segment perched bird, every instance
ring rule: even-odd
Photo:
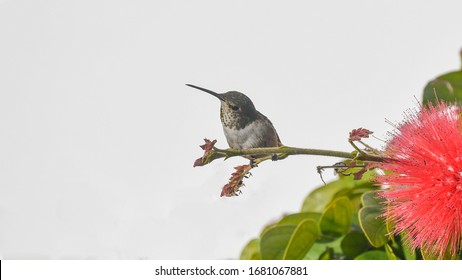
[[[225,93],[217,93],[207,89],[189,84],[186,85],[208,93],[219,99],[221,103],[220,112],[220,116],[225,136],[230,148],[237,149],[244,149],[268,147],[276,147],[283,146],[275,129],[270,120],[256,109],[251,99],[242,93],[235,91],[229,91]]]

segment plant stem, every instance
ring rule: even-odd
[[[382,162],[384,158],[376,156],[365,154],[359,154],[356,152],[346,152],[329,150],[315,149],[300,148],[284,146],[279,147],[263,148],[257,148],[241,150],[237,149],[229,149],[221,150],[223,149],[214,148],[214,151],[222,155],[221,157],[226,157],[226,158],[238,156],[254,155],[254,156],[258,155],[279,154],[284,156],[293,155],[316,155],[323,156],[336,157],[348,159],[354,159],[363,161],[367,161]]]

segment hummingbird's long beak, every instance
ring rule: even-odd
[[[186,84],[187,86],[203,91],[208,93],[216,97],[222,101],[226,101],[221,97],[221,95],[217,93],[207,89],[200,87],[190,84]]]

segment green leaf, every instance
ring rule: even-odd
[[[385,252],[387,256],[388,259],[391,260],[397,260],[399,259],[395,254],[393,251],[392,247],[388,244],[385,244],[384,249],[385,247]]]
[[[434,103],[436,100],[436,95],[439,100],[452,101],[462,105],[462,71],[456,71],[458,72],[453,72],[442,75],[431,81],[427,84],[424,90],[423,99],[423,104]]]
[[[404,256],[406,260],[416,260],[417,257],[416,254],[415,250],[414,250],[409,246],[405,244],[402,244],[402,248]]]
[[[377,250],[371,250],[373,251],[368,251],[356,257],[355,260],[388,260],[387,254],[383,251]]]
[[[384,199],[380,198],[377,197],[377,193],[374,191],[370,191],[365,193],[364,193],[361,200],[363,205],[366,207],[374,207],[381,208],[384,201]]]
[[[296,227],[295,225],[276,225],[269,228],[264,232],[261,238],[260,245],[261,258],[268,260],[279,260],[283,258],[287,245]]]
[[[323,214],[322,214],[320,223],[321,231],[324,235],[330,236],[335,238],[347,233],[350,227],[350,224],[352,220],[352,212],[350,200],[346,197],[340,197],[331,202],[326,208]]]
[[[338,238],[330,242],[326,243],[324,243],[316,242],[304,257],[303,259],[306,260],[316,260],[321,259],[327,257],[326,254],[327,250],[332,252],[330,255],[331,259],[341,258],[343,255],[341,251],[341,245],[340,247],[341,240],[342,239]]]
[[[241,253],[240,258],[242,260],[261,260],[260,247],[260,239],[252,239],[244,248]]]
[[[317,220],[307,219],[301,222],[296,228],[291,237],[289,241],[284,254],[283,259],[288,259],[293,260],[302,259],[314,244],[318,238],[320,232]]]
[[[334,249],[329,247],[320,255],[319,260],[333,260],[334,258]]]
[[[384,221],[382,217],[381,218],[382,211],[381,207],[378,201],[375,197],[375,192],[366,192],[362,197],[362,202],[364,207],[359,210],[359,219],[360,225],[371,245],[377,248],[383,246],[387,241],[387,236],[388,232]]]
[[[324,209],[334,198],[344,196],[352,197],[358,195],[360,195],[364,192],[372,188],[377,188],[372,185],[372,178],[377,174],[373,171],[369,171],[364,173],[361,180],[354,180],[354,176],[347,176],[339,175],[339,179],[331,182],[312,191],[305,199],[302,206],[301,212],[311,212],[322,213]]]
[[[278,225],[287,225],[285,224],[297,225],[304,220],[307,219],[318,221],[320,220],[321,215],[320,213],[308,212],[300,212],[302,213],[297,213],[288,215],[284,217],[279,221]]]
[[[305,199],[302,206],[301,212],[311,212],[322,213],[325,207],[329,204],[336,193],[344,188],[353,186],[352,185],[348,186],[348,184],[343,180],[336,180],[324,186],[318,188],[311,192]]]
[[[349,198],[352,209],[353,212],[357,212],[360,208],[362,203],[361,202],[361,198],[364,193],[376,190],[378,188],[372,184],[373,183],[369,181],[356,185],[351,188],[341,190],[335,194],[334,198],[345,196]],[[354,214],[352,223],[359,225],[358,216]]]
[[[359,210],[359,217],[360,225],[371,245],[377,248],[383,246],[387,241],[387,236],[386,238],[387,233],[386,226],[383,220],[380,216],[382,214],[381,210],[376,208],[370,207],[366,207]]]
[[[343,252],[346,257],[350,259],[354,259],[357,256],[371,248],[367,239],[364,234],[356,231],[351,231],[342,239],[341,246]]]
[[[454,101],[459,104],[462,104],[462,70],[458,70],[460,71],[450,72],[442,75],[429,82],[426,86],[424,90],[423,97],[423,104],[434,103],[436,99],[450,101]],[[459,54],[462,61],[462,50]],[[435,95],[436,92],[437,98]]]
[[[423,248],[420,248],[421,253],[424,260],[438,260],[439,258],[438,254],[436,251],[432,250],[425,246],[421,247]],[[451,255],[449,248],[449,245],[446,249],[442,258],[444,260],[456,260],[458,259],[458,255]]]
[[[377,187],[373,186],[373,184],[369,182],[359,185],[357,185],[352,188],[342,190],[336,193],[334,197],[337,197],[346,196],[351,200],[356,198],[359,197],[359,198],[366,192],[372,191],[377,189]]]

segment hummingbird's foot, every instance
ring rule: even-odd
[[[275,161],[284,159],[289,155],[285,154],[272,154],[271,157],[272,161]]]

